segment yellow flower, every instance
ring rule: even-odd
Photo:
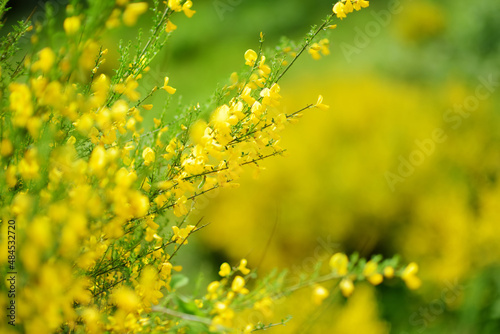
[[[207,292],[208,292],[210,297],[208,298],[210,299],[214,299],[214,298],[209,298],[211,297],[215,296],[216,299],[218,289],[220,285],[220,282],[216,281],[212,281],[207,287]]]
[[[106,28],[110,29],[115,28],[120,26],[120,18],[121,10],[117,8],[115,8],[111,13],[111,14],[105,24],[106,26]]]
[[[112,294],[112,299],[118,308],[122,309],[127,312],[132,312],[136,310],[139,306],[140,300],[134,291],[126,287],[122,286],[114,290]]]
[[[326,38],[319,40],[319,45],[321,48],[321,50],[320,50],[323,55],[325,55],[325,56],[330,54],[329,45],[330,43],[328,39]]]
[[[134,3],[128,4],[123,14],[123,20],[124,24],[128,26],[132,26],[136,24],[138,17],[142,14],[147,11],[148,7],[148,3],[146,2],[137,2],[139,3]]]
[[[188,0],[182,5],[182,9],[185,15],[189,18],[190,18],[197,12],[193,10],[191,10],[192,5],[193,5],[192,1]]]
[[[189,212],[186,206],[187,200],[188,199],[184,196],[181,196],[175,203],[173,209],[174,207],[174,214],[178,217],[184,216],[185,215]]]
[[[18,168],[21,175],[23,179],[28,180],[33,179],[38,177],[40,168],[38,161],[38,155],[36,149],[29,149],[25,154],[23,159],[19,163]]]
[[[375,273],[377,273],[376,272],[378,265],[376,262],[372,261],[368,261],[365,265],[363,269],[363,275],[365,276],[369,276]]]
[[[247,264],[247,260],[246,259],[242,259],[240,262],[238,269],[243,275],[248,275],[246,274],[250,273],[250,269],[246,268]]]
[[[347,256],[345,254],[341,253],[335,253],[331,258],[329,262],[330,267],[339,275],[343,276],[347,274],[348,265],[349,261]]]
[[[309,47],[308,51],[311,55],[313,59],[317,60],[321,58],[321,56],[319,53],[320,49],[321,51],[321,47],[318,43],[314,43]]]
[[[10,140],[6,138],[3,138],[0,144],[0,155],[5,157],[11,155],[13,151],[13,146]]]
[[[193,142],[194,143],[198,145],[203,145],[205,144],[207,140],[205,136],[205,133],[207,129],[207,124],[205,121],[201,120],[197,120],[194,124],[192,124],[189,130],[190,138]]]
[[[27,85],[15,83],[11,83],[9,86],[10,94],[9,96],[10,108],[13,112],[13,124],[18,127],[26,127],[30,118],[32,115],[34,110],[32,102],[32,95],[30,90]]]
[[[143,150],[142,156],[144,160],[144,164],[147,166],[148,166],[153,162],[155,161],[155,152],[149,147],[148,147]]]
[[[271,68],[267,65],[265,63],[266,57],[264,56],[262,56],[258,67],[259,69],[259,75],[262,77],[267,78],[269,75],[271,71]]]
[[[79,17],[77,16],[73,16],[65,19],[63,24],[64,28],[65,31],[67,35],[72,35],[76,33],[80,30],[81,25],[81,21]]]
[[[362,8],[367,8],[369,5],[369,1],[363,0],[357,0],[353,5],[354,9],[358,11]]]
[[[316,284],[313,289],[313,293],[312,298],[314,303],[318,305],[321,305],[325,298],[326,299],[329,295],[329,291],[325,288],[323,286]]]
[[[394,268],[392,266],[388,266],[384,268],[384,276],[389,279],[390,279],[394,277]]]
[[[401,277],[405,282],[408,288],[413,290],[418,289],[421,285],[421,281],[416,275],[419,269],[417,264],[414,262],[412,262],[404,269],[401,275]]]
[[[236,276],[233,281],[231,287],[231,289],[235,292],[243,294],[247,294],[249,291],[248,289],[244,288],[245,284],[245,282],[244,278],[240,276]]]
[[[167,78],[166,76],[164,79],[164,84],[162,88],[163,89],[169,93],[170,94],[174,94],[176,91],[176,89],[170,86],[168,86],[169,80],[168,76]]]
[[[180,12],[182,10],[182,6],[180,4],[180,0],[168,0],[168,7],[177,12]]]
[[[249,66],[254,66],[255,63],[257,59],[257,54],[254,50],[250,49],[249,49],[245,52],[244,57],[246,61],[245,64]]]
[[[9,188],[13,188],[17,183],[17,178],[16,173],[17,173],[15,165],[11,165],[7,168],[6,172],[6,174],[5,176],[7,184]]]
[[[383,280],[383,276],[379,273],[377,271],[378,265],[376,262],[372,261],[368,261],[365,266],[363,270],[363,274],[371,284],[376,285],[380,284]]]
[[[55,61],[56,56],[52,49],[48,47],[46,47],[39,52],[39,60],[34,63],[33,64],[31,68],[32,71],[36,71],[40,70],[44,73],[48,73],[52,67]]]
[[[351,0],[347,0],[346,2],[345,0],[344,11],[347,14],[353,12],[353,6]]]
[[[269,318],[273,315],[274,303],[272,298],[268,296],[265,297],[255,302],[253,308],[256,310],[260,311],[264,316]]]
[[[339,284],[340,289],[344,297],[348,297],[353,293],[354,289],[354,285],[351,279],[347,278],[343,278]]]
[[[262,101],[262,105],[266,105],[275,107],[279,105],[279,100],[281,97],[279,94],[280,89],[279,84],[275,83],[270,87],[272,88],[265,88],[260,92],[260,96],[263,98]]]
[[[98,172],[102,170],[105,167],[107,159],[106,154],[104,147],[100,146],[96,146],[92,152],[92,153],[89,160],[89,166],[92,171]]]
[[[255,328],[254,325],[250,324],[249,324],[243,329],[243,333],[245,334],[253,332]]]
[[[163,294],[159,291],[162,286],[162,281],[158,280],[158,273],[157,269],[151,266],[143,268],[141,272],[141,276],[140,281],[136,288],[136,290],[141,297],[142,297],[142,301],[145,306],[148,307],[152,304],[155,305],[159,303],[159,298],[163,297]]]
[[[131,75],[125,79],[125,83],[119,83],[114,86],[115,93],[116,92],[120,94],[124,94],[132,101],[137,101],[140,97],[140,93],[135,90],[139,85],[136,79]]]
[[[344,11],[344,4],[340,1],[336,3],[333,8],[333,12],[337,15],[337,17],[341,19],[341,20],[346,17],[346,15]]]
[[[225,262],[220,267],[219,275],[222,277],[225,277],[229,275],[231,271],[231,268],[229,264]]]
[[[256,101],[251,95],[251,93],[252,89],[250,87],[246,86],[245,87],[240,96],[249,106],[253,106]]]
[[[172,237],[172,241],[174,241],[178,244],[186,244],[188,243],[187,239],[188,237],[196,227],[192,225],[189,225],[185,228],[179,229],[179,227],[177,226],[172,226],[172,229],[174,233],[174,236]]]
[[[321,110],[325,110],[324,111],[329,109],[329,106],[325,104],[323,104],[323,96],[321,95],[319,95],[316,104],[313,106]]]
[[[166,30],[167,33],[169,33],[177,29],[177,27],[174,23],[169,20],[168,19],[166,26],[165,30]]]

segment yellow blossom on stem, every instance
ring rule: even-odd
[[[177,12],[183,11],[182,10],[181,1],[179,0],[168,0],[168,7]]]
[[[189,225],[185,228],[181,228],[180,230],[178,226],[172,226],[172,231],[173,229],[174,234],[172,238],[172,241],[174,241],[178,244],[187,244],[188,242],[187,238],[192,232],[196,227],[192,225]]]
[[[408,288],[413,290],[418,289],[421,285],[421,281],[416,275],[419,269],[417,264],[415,262],[411,262],[413,263],[408,264],[406,268],[402,271],[401,277],[405,282]]]
[[[325,56],[330,54],[329,45],[329,40],[325,38],[316,43],[314,43],[310,46],[308,51],[315,60],[317,60],[321,58],[321,54],[325,55]]]
[[[337,15],[337,17],[341,19],[341,20],[346,17],[346,15],[344,11],[344,4],[340,1],[336,3],[333,8],[333,12]]]
[[[20,161],[18,166],[19,172],[24,180],[29,180],[34,179],[39,177],[39,173],[40,167],[38,160],[38,154],[36,149],[30,149],[25,152],[24,158]]]
[[[348,278],[344,278],[340,281],[339,286],[341,291],[344,296],[344,297],[348,297],[353,294],[354,289],[354,285],[351,279]]]
[[[245,65],[251,66],[255,66],[254,65],[257,59],[257,54],[254,50],[250,49],[249,49],[245,52],[244,56],[245,60],[246,60]]]
[[[131,75],[126,78],[126,79],[124,83],[120,83],[115,85],[114,89],[116,93],[124,94],[132,101],[137,101],[140,97],[140,93],[135,90],[138,86],[139,85],[136,79]]]
[[[317,305],[321,305],[325,298],[326,299],[329,295],[329,291],[325,288],[322,286],[318,284],[316,284],[313,288],[313,292],[312,296],[313,302]]]
[[[180,217],[186,215],[188,212],[188,210],[186,206],[187,200],[186,196],[183,195],[175,202],[174,207],[174,214],[178,217]]]
[[[122,286],[114,290],[112,294],[112,299],[118,308],[122,309],[127,312],[132,312],[137,309],[140,303],[140,300],[134,291],[126,287]]]
[[[369,5],[369,1],[363,0],[357,0],[353,5],[354,9],[358,11],[362,8],[367,8]]]
[[[271,68],[267,65],[265,63],[266,57],[264,56],[262,56],[258,66],[259,70],[259,75],[262,77],[267,78],[271,72]]]
[[[31,68],[32,71],[36,71],[40,70],[44,73],[48,73],[52,67],[55,61],[56,57],[56,56],[52,49],[48,47],[46,47],[39,52],[39,60],[33,63],[33,64]]]
[[[321,58],[321,56],[319,53],[319,52],[321,49],[320,45],[318,43],[314,43],[309,47],[308,51],[311,55],[313,59],[317,60]]]
[[[249,293],[249,290],[244,287],[245,285],[245,280],[244,278],[240,276],[236,276],[233,280],[232,284],[231,285],[231,289],[235,292],[243,294],[245,294]]]
[[[77,16],[73,16],[65,19],[63,24],[64,28],[65,31],[67,35],[73,35],[79,31],[81,26],[81,21],[79,17]]]
[[[170,86],[168,86],[169,81],[169,77],[165,77],[164,80],[164,84],[161,88],[168,92],[170,94],[174,94],[176,91],[176,89]]]
[[[345,3],[344,8],[344,12],[347,14],[353,12],[353,6],[351,0],[346,0]]]
[[[4,157],[11,155],[13,151],[13,147],[12,143],[9,139],[5,138],[0,142],[0,155]]]
[[[333,270],[339,275],[343,276],[347,274],[347,271],[349,262],[348,258],[345,254],[341,253],[335,253],[330,259],[329,264],[332,269]]]
[[[106,27],[106,28],[110,29],[115,28],[120,26],[120,16],[121,12],[120,9],[116,8],[111,12],[111,14],[105,23]]]
[[[330,43],[328,39],[326,38],[319,40],[319,44],[321,48],[321,53],[325,56],[330,54],[329,45]]]
[[[363,270],[363,274],[371,284],[376,285],[380,284],[383,280],[383,276],[379,273],[377,271],[378,265],[376,262],[372,261],[368,261],[365,265],[365,266]]]
[[[12,188],[17,184],[16,167],[17,166],[11,165],[7,168],[6,173],[6,175],[5,176],[7,184],[9,188]]]
[[[245,259],[241,259],[240,263],[238,267],[238,270],[244,275],[246,275],[250,273],[250,269],[247,268],[247,260]]]
[[[176,25],[170,20],[168,20],[166,24],[165,30],[168,34],[169,33],[177,29],[177,25]]]
[[[9,85],[9,89],[11,93],[9,97],[10,107],[14,114],[13,117],[13,125],[20,127],[26,127],[30,118],[32,115],[34,110],[33,108],[32,95],[30,89],[24,84],[13,83]]]
[[[182,9],[185,15],[189,18],[190,18],[197,12],[193,10],[191,10],[192,5],[193,5],[192,1],[188,0],[182,5]]]
[[[313,106],[321,110],[325,110],[324,111],[329,109],[329,106],[325,104],[323,104],[323,96],[321,95],[319,95],[316,104]]]
[[[225,262],[220,267],[219,275],[222,277],[225,277],[229,275],[231,271],[231,268],[229,264]]]
[[[105,167],[107,159],[106,156],[106,152],[103,146],[96,146],[92,152],[90,158],[89,163],[89,167],[90,167],[92,171],[98,172],[102,170]]]
[[[132,3],[128,4],[123,13],[123,21],[125,25],[130,26],[134,26],[136,23],[140,15],[147,11],[148,7],[148,3],[146,2],[140,2],[136,3]]]
[[[385,267],[383,272],[385,277],[389,279],[393,278],[394,276],[394,268],[392,266],[388,266],[386,267]]]
[[[144,164],[147,166],[151,165],[151,163],[155,161],[155,152],[149,147],[148,147],[143,150],[142,156],[144,160]]]

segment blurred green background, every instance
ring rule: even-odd
[[[272,321],[293,313],[294,319],[284,327],[274,327],[270,333],[500,333],[500,150],[500,96],[498,92],[500,77],[500,2],[492,0],[475,3],[468,1],[402,1],[371,1],[368,9],[350,15],[329,32],[331,55],[318,61],[305,54],[281,82],[284,111],[292,112],[316,100],[319,93],[331,107],[328,112],[309,110],[298,124],[288,127],[283,136],[282,146],[288,150],[287,156],[270,159],[261,164],[267,168],[258,179],[245,177],[239,189],[216,192],[201,198],[191,220],[196,221],[201,217],[210,224],[204,231],[192,237],[183,265],[187,274],[203,273],[208,281],[222,262],[236,263],[242,257],[248,257],[250,267],[260,264],[259,273],[264,274],[273,268],[290,268],[291,276],[310,271],[313,260],[337,251],[360,252],[362,256],[400,254],[404,262],[418,262],[423,283],[419,290],[410,293],[400,282],[387,281],[377,288],[360,284],[349,301],[339,297],[319,307],[312,305],[310,291],[301,291],[285,303],[277,303]],[[150,86],[163,84],[163,76],[168,75],[183,103],[206,102],[217,86],[226,84],[230,74],[244,67],[243,53],[250,48],[258,49],[259,32],[265,32],[267,47],[272,48],[283,35],[300,40],[310,28],[332,10],[330,1],[276,0],[211,0],[192,2],[197,13],[189,20],[180,16],[172,20],[178,27],[165,49],[152,64],[150,75],[143,78]],[[136,32],[126,28],[108,37],[110,45],[126,34],[133,36]],[[109,69],[116,65],[117,49],[110,49]],[[147,29],[148,17],[143,17],[140,23]],[[162,105],[161,97],[151,103]]]

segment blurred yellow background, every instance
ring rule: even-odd
[[[316,101],[317,94],[323,94],[330,111],[307,110],[302,120],[285,131],[281,145],[288,150],[286,156],[270,159],[260,164],[266,168],[257,180],[249,173],[238,190],[226,190],[203,200],[194,216],[212,224],[200,236],[200,250],[209,247],[220,262],[248,257],[250,266],[260,264],[259,272],[264,273],[275,267],[290,268],[292,274],[310,270],[311,259],[331,251],[359,252],[364,256],[401,254],[403,262],[417,261],[424,285],[417,292],[407,292],[401,284],[390,282],[379,289],[361,285],[346,303],[339,297],[336,303],[319,308],[310,302],[310,291],[301,292],[284,305],[276,305],[275,320],[292,313],[296,317],[285,326],[272,328],[275,333],[493,333],[500,331],[499,222],[500,197],[499,112],[499,37],[495,29],[499,24],[491,14],[500,7],[491,1],[472,6],[464,1],[407,1],[394,4],[371,2],[370,10],[348,17],[330,36],[332,55],[319,61],[304,58],[282,84],[283,110],[292,112]]]

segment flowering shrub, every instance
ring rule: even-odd
[[[76,0],[66,7],[66,18],[60,23],[48,5],[45,22],[21,22],[2,39],[1,82],[0,174],[2,233],[2,276],[15,285],[3,284],[0,302],[2,318],[11,320],[1,323],[2,332],[50,333],[55,332],[99,333],[146,332],[250,332],[276,325],[237,320],[248,308],[269,315],[271,303],[298,289],[312,288],[313,302],[319,304],[331,294],[321,283],[334,280],[345,298],[353,294],[355,281],[366,280],[375,286],[398,275],[411,288],[418,288],[417,265],[399,266],[397,258],[385,260],[377,256],[368,261],[340,253],[332,256],[327,270],[318,263],[317,270],[294,285],[286,285],[286,272],[275,272],[259,280],[243,258],[236,267],[223,262],[219,274],[221,279],[210,283],[202,294],[189,296],[177,292],[186,282],[175,256],[188,245],[189,237],[205,227],[203,220],[189,223],[189,215],[198,196],[215,189],[238,187],[237,180],[246,168],[259,170],[259,161],[284,153],[280,145],[280,132],[310,108],[328,110],[321,94],[317,101],[289,113],[280,112],[280,79],[306,50],[315,60],[328,53],[329,40],[321,35],[336,27],[332,22],[368,5],[368,1],[339,1],[319,26],[313,27],[301,43],[289,42],[279,46],[275,55],[264,50],[264,34],[260,34],[260,50],[247,50],[243,56],[247,69],[231,75],[230,83],[218,91],[211,105],[176,108],[169,103],[176,92],[174,78],[165,77],[142,96],[138,89],[153,59],[177,28],[174,22],[177,15],[194,16],[193,2],[176,0],[147,2],[115,1],[90,1],[84,6]],[[140,33],[136,42],[119,43],[120,61],[112,76],[101,69],[109,50],[103,47],[103,35],[121,25],[134,26],[140,16],[151,14],[152,25],[146,38]],[[19,40],[28,35],[32,46],[27,53],[19,48]],[[148,99],[162,94],[165,106],[148,104]],[[144,121],[145,114],[154,118],[150,127]],[[206,121],[203,116],[205,110],[213,111]],[[6,13],[6,2],[2,2],[1,13]],[[167,112],[177,114],[170,120]]]

